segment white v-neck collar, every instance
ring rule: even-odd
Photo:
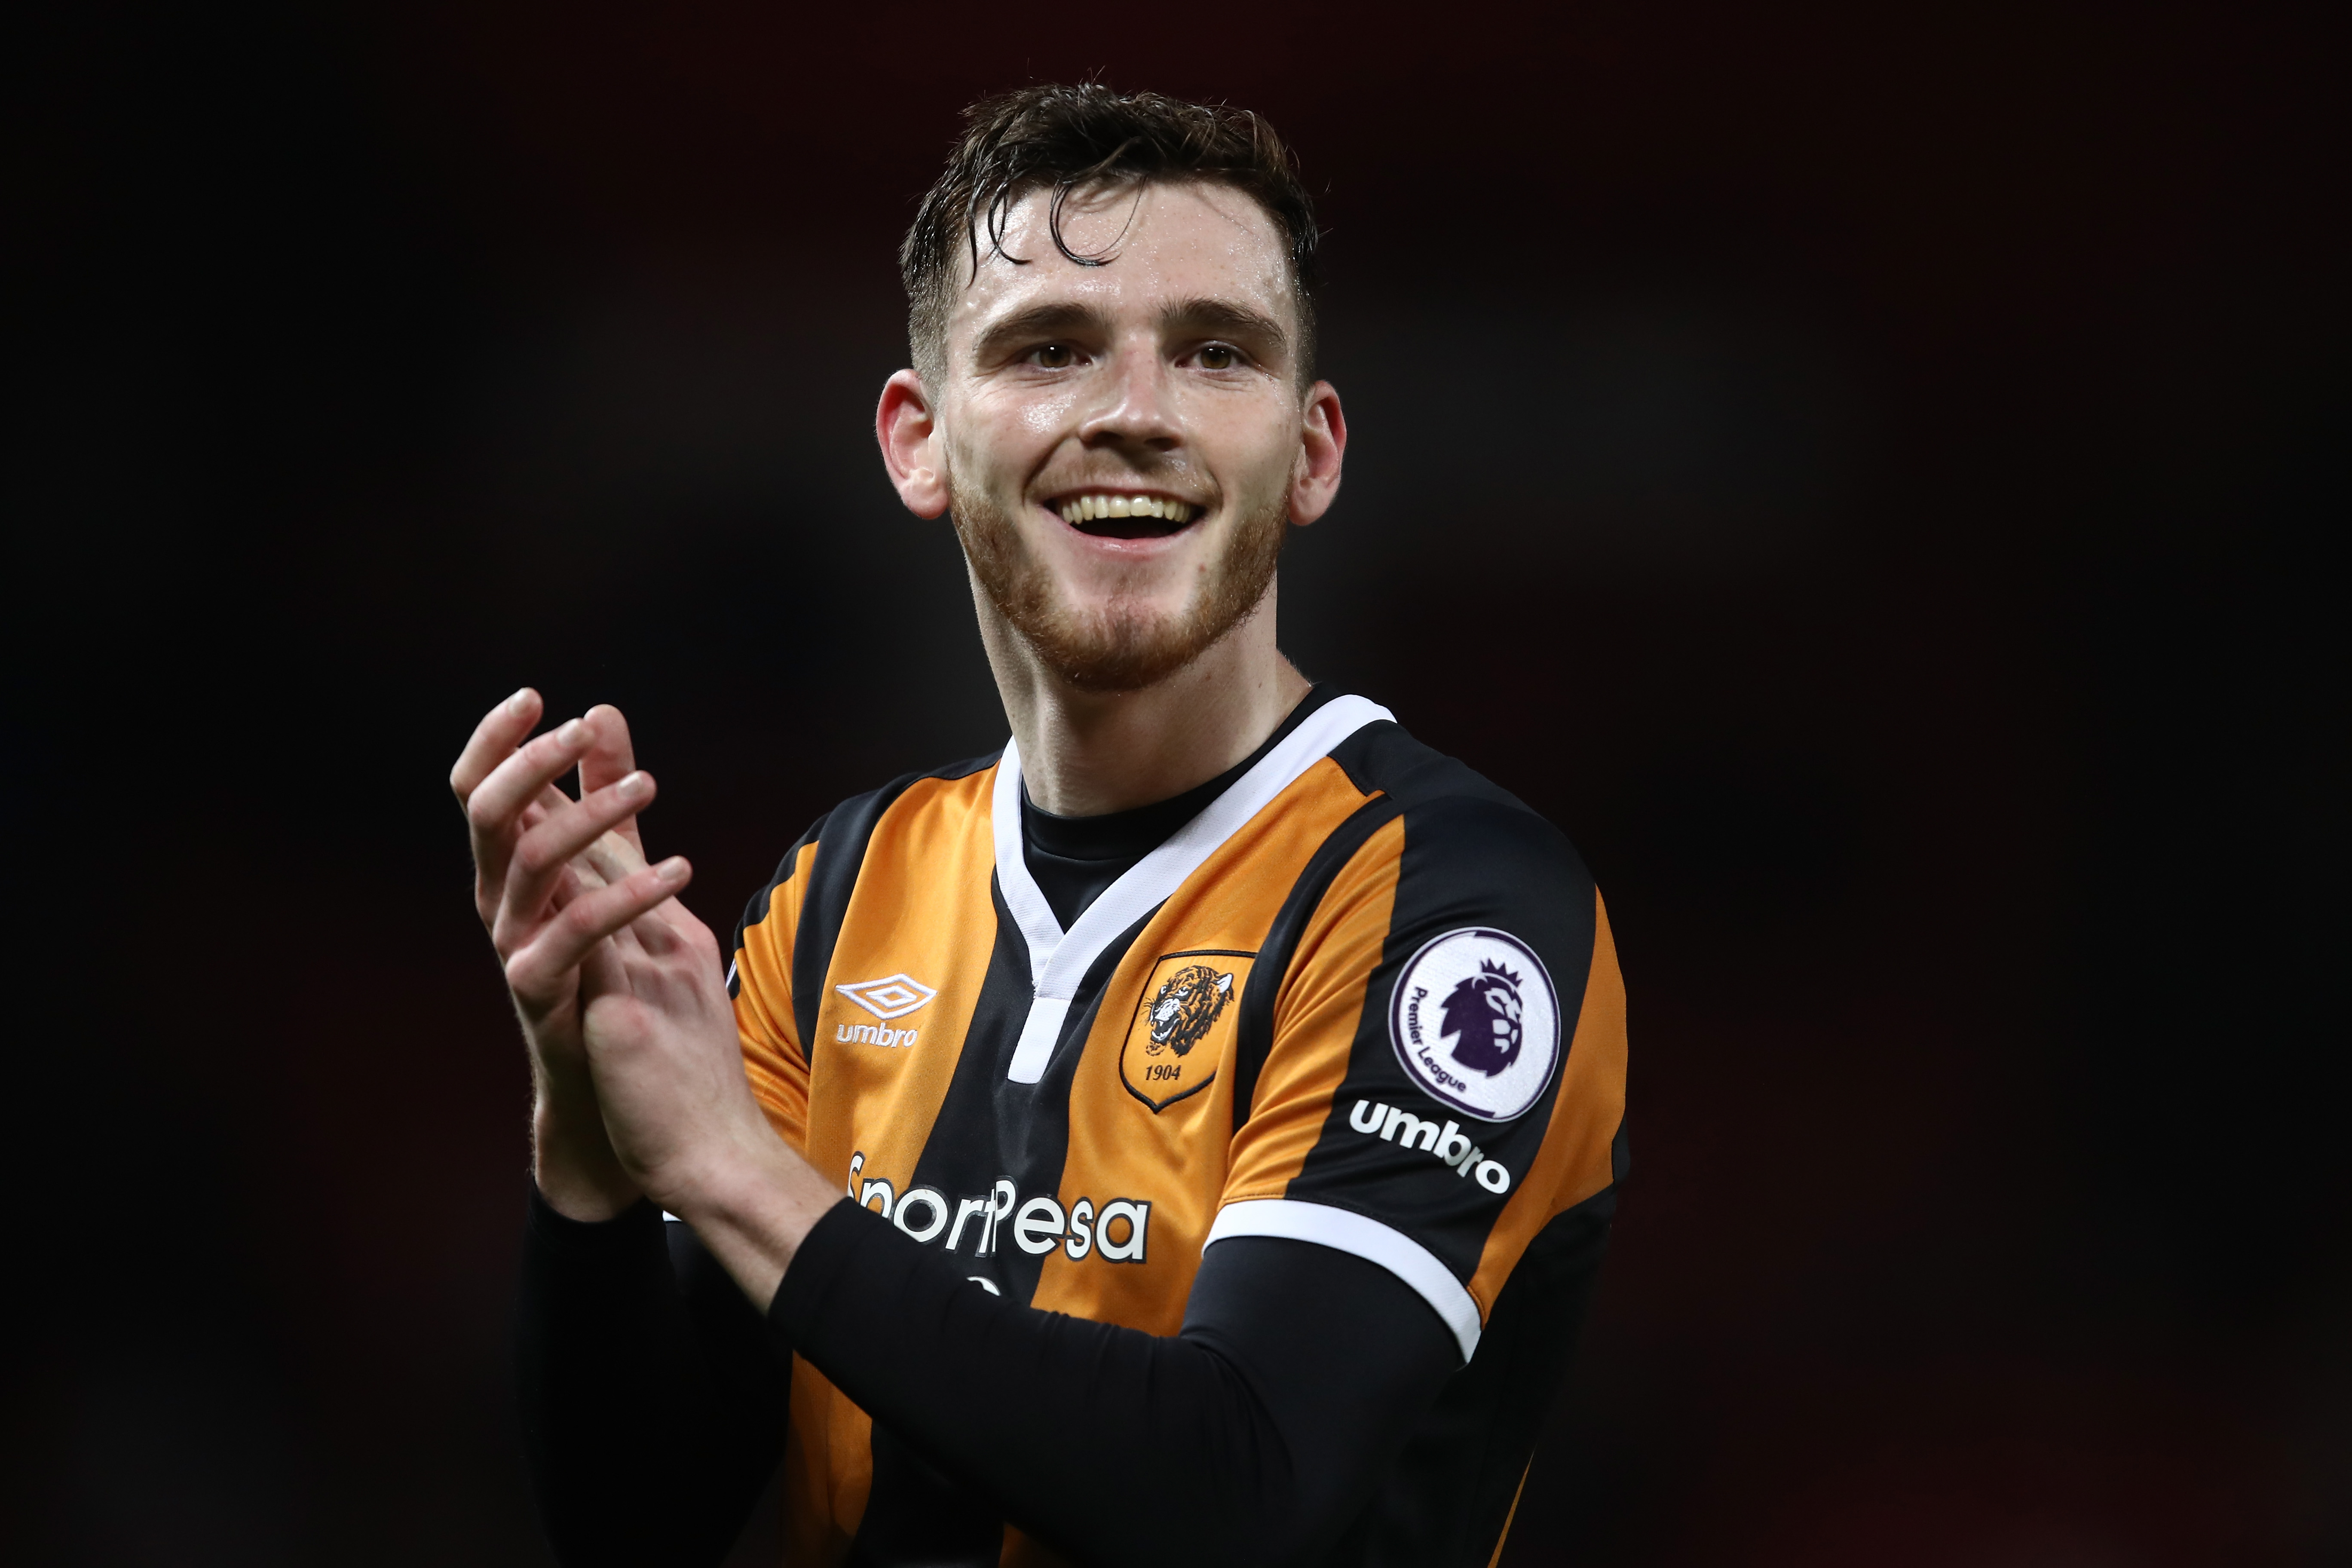
[[[1008,907],[1027,944],[1035,994],[1006,1076],[1011,1082],[1034,1083],[1042,1078],[1079,983],[1108,943],[1173,893],[1215,850],[1331,749],[1369,723],[1394,720],[1391,711],[1360,696],[1338,696],[1317,710],[1191,821],[1132,867],[1091,903],[1066,933],[1029,871],[1024,850],[1021,769],[1017,743],[1008,740],[994,780],[992,808],[997,879]]]

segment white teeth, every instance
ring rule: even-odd
[[[1200,510],[1189,503],[1144,495],[1126,496],[1088,494],[1063,502],[1058,510],[1065,521],[1074,526],[1109,518],[1140,517],[1166,519],[1181,524],[1189,521]]]

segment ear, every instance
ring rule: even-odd
[[[1217,989],[1220,994],[1229,994],[1233,986],[1234,977],[1231,973],[1223,973],[1219,976]]]
[[[935,520],[948,510],[950,495],[938,420],[929,395],[917,374],[908,368],[892,374],[883,389],[876,415],[876,432],[886,467],[904,505],[918,517]]]
[[[1289,521],[1304,527],[1318,520],[1330,508],[1339,486],[1348,434],[1339,395],[1328,382],[1318,382],[1309,389],[1303,406],[1300,452],[1295,468],[1289,500]]]

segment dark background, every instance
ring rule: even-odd
[[[1285,563],[1286,647],[1542,808],[1581,846],[1609,895],[1632,994],[1633,1180],[1574,1384],[1536,1462],[1507,1563],[2114,1568],[2352,1559],[2352,1317],[2343,1119],[2322,1069],[2340,1048],[2341,592],[2320,551],[2345,519],[2341,57],[2307,19],[2249,7],[1434,7],[569,6],[499,4],[71,12],[21,54],[13,152],[6,800],[17,834],[7,1116],[16,1205],[0,1545],[9,1561],[120,1565],[543,1563],[517,1454],[506,1342],[525,1152],[524,1066],[479,930],[446,769],[479,711],[527,679],[562,712],[621,702],[665,791],[647,833],[698,867],[689,903],[721,927],[787,842],[839,796],[1003,739],[950,532],[898,510],[870,445],[871,400],[904,355],[893,247],[973,95],[1081,73],[1257,107],[1297,142],[1329,231],[1326,358],[1354,428],[1346,493]]]

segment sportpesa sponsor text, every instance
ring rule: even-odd
[[[1098,1205],[1089,1196],[1076,1197],[1066,1207],[1055,1196],[1036,1195],[1024,1200],[1010,1176],[998,1177],[988,1193],[950,1198],[933,1187],[919,1186],[901,1191],[887,1177],[864,1177],[866,1155],[859,1150],[850,1162],[847,1194],[920,1244],[941,1244],[949,1251],[961,1251],[968,1235],[972,1258],[993,1257],[1007,1235],[1023,1252],[1040,1257],[1060,1247],[1074,1262],[1093,1255],[1111,1263],[1146,1261],[1151,1200],[1118,1196]],[[1474,1143],[1453,1121],[1439,1121],[1376,1101],[1358,1100],[1348,1121],[1353,1131],[1430,1153],[1455,1176],[1470,1176],[1496,1195],[1509,1191],[1511,1173]]]

